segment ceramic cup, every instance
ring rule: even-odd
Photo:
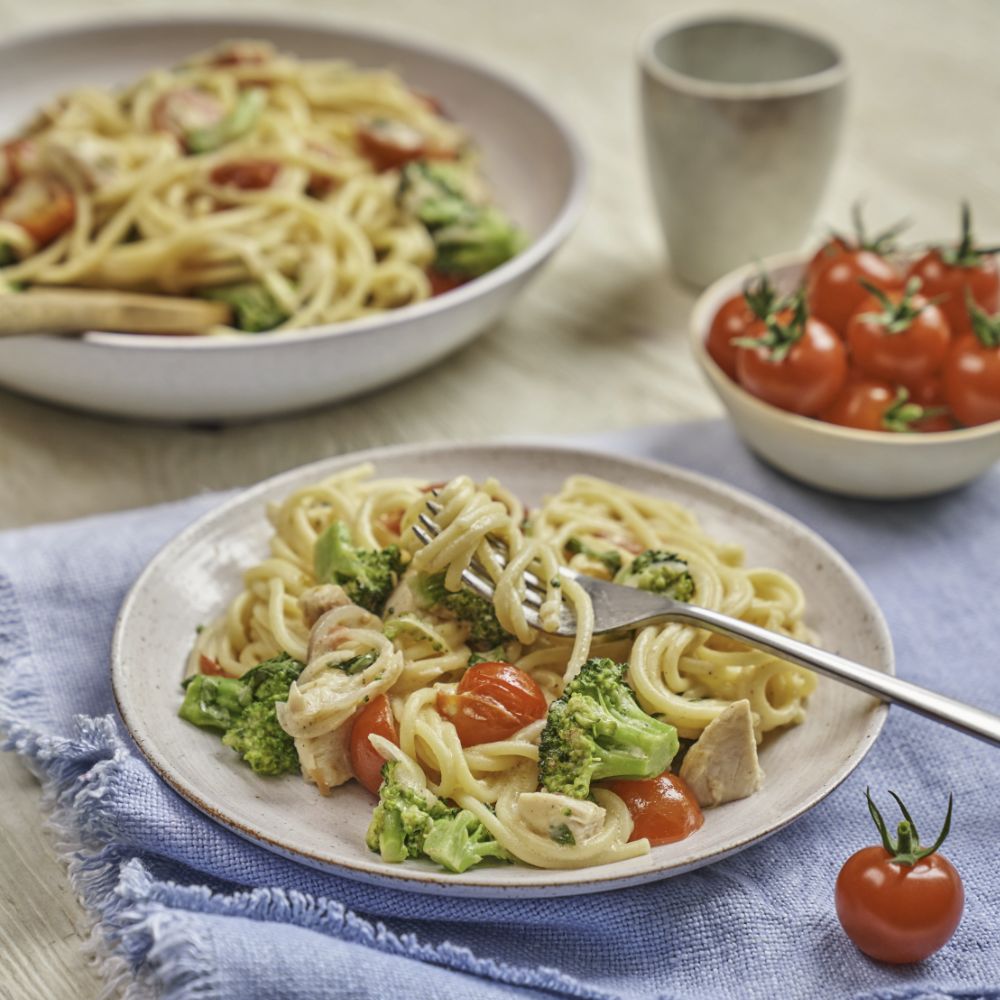
[[[835,44],[806,30],[757,15],[721,13],[674,18],[653,25],[639,43],[643,124],[651,183],[673,269],[683,279],[702,288],[734,268],[776,253],[799,248],[809,231],[834,158],[843,119],[848,71],[844,56]]]

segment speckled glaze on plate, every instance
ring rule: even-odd
[[[364,68],[394,68],[408,84],[439,96],[450,115],[467,127],[483,155],[484,171],[496,200],[533,240],[524,251],[495,270],[444,295],[374,316],[297,331],[236,337],[170,337],[90,332],[81,337],[35,336],[0,338],[0,386],[47,401],[115,416],[168,421],[241,421],[310,408],[355,396],[416,373],[471,340],[500,316],[571,232],[583,209],[585,190],[584,157],[579,143],[546,103],[482,65],[399,38],[288,18],[181,15],[64,27],[50,33],[28,36],[0,45],[0,140],[22,128],[44,103],[80,85],[111,86],[130,83],[144,73],[231,38],[260,38],[304,59],[347,59]]]
[[[112,679],[115,698],[126,727],[150,764],[185,799],[234,832],[276,853],[343,876],[399,889],[450,895],[530,897],[595,892],[660,879],[694,869],[741,850],[785,826],[827,796],[859,764],[881,730],[888,707],[851,688],[820,678],[805,724],[768,737],[759,754],[766,777],[764,788],[753,797],[708,811],[702,829],[686,840],[654,849],[646,856],[599,867],[565,871],[546,871],[520,866],[497,866],[450,876],[430,863],[386,864],[363,843],[375,800],[354,781],[325,798],[296,775],[265,779],[256,775],[215,736],[178,719],[184,666],[198,626],[217,618],[240,588],[242,570],[264,557],[272,530],[265,516],[265,504],[336,471],[372,460],[378,476],[411,476],[436,482],[464,472],[480,480],[492,474],[532,506],[571,474],[586,473],[683,504],[694,511],[711,535],[745,545],[748,565],[766,565],[790,572],[803,587],[808,603],[807,621],[830,650],[892,674],[893,652],[887,625],[874,599],[848,564],[825,542],[800,523],[772,507],[720,482],[667,465],[554,446],[495,443],[482,446],[442,445],[397,447],[347,455],[306,466],[267,480],[211,511],[169,543],[141,574],[121,608],[112,649]]]

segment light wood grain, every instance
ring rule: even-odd
[[[245,485],[305,462],[365,447],[419,440],[481,440],[494,435],[591,431],[719,416],[723,412],[688,353],[685,328],[697,292],[672,277],[661,240],[646,178],[638,112],[634,44],[643,27],[664,15],[710,4],[703,0],[511,0],[495,4],[454,0],[285,0],[282,14],[386,31],[478,59],[546,96],[581,137],[591,168],[588,208],[581,224],[541,276],[505,317],[469,346],[416,378],[356,400],[289,418],[222,428],[133,425],[65,411],[0,391],[0,529],[161,502],[203,490]],[[959,201],[967,197],[974,207],[977,233],[990,245],[1000,241],[1000,132],[992,125],[1000,102],[1000,7],[992,0],[838,0],[767,0],[763,3],[733,0],[724,7],[766,10],[830,33],[844,45],[854,69],[844,141],[814,231],[817,241],[829,225],[849,229],[851,205],[861,198],[872,230],[910,216],[909,238],[928,241],[957,235]],[[0,855],[0,996],[29,1000],[96,996],[94,980],[76,950],[73,927],[77,911],[59,866],[40,834],[34,781],[9,754],[0,763],[5,838],[20,846]],[[32,0],[0,0],[0,36],[98,17],[204,13],[204,0]],[[214,0],[212,10],[273,17],[273,0]]]

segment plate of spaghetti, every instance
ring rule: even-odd
[[[892,644],[878,605],[849,565],[811,530],[776,509],[717,481],[668,466],[557,446],[401,446],[331,459],[275,477],[224,503],[178,536],[148,565],[122,606],[112,650],[112,688],[125,725],[150,765],[189,802],[250,841],[309,865],[374,884],[449,895],[532,896],[600,891],[676,875],[730,855],[777,831],[823,799],[857,766],[881,730],[887,707],[862,693],[697,629],[667,624],[595,636],[587,595],[558,573],[561,566],[723,610],[892,673]],[[547,583],[540,629],[526,623],[518,584],[527,568]],[[496,581],[494,602],[482,602],[462,586],[461,571],[475,558]],[[411,529],[431,498],[442,533],[425,546]],[[576,637],[554,637],[544,625],[567,606],[577,618]],[[507,564],[490,565],[498,538],[507,549]]]
[[[496,319],[572,229],[582,207],[583,164],[579,146],[558,117],[536,98],[484,68],[407,43],[323,26],[281,22],[185,19],[100,26],[22,39],[3,48],[0,79],[6,98],[0,122],[0,294],[96,289],[215,301],[228,307],[230,319],[191,337],[85,331],[78,337],[13,337],[0,340],[0,384],[44,399],[118,415],[174,420],[239,420],[308,407],[352,396],[415,372],[459,346]]]

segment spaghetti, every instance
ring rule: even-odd
[[[288,654],[307,665],[276,712],[283,730],[294,737],[305,776],[326,792],[353,776],[347,742],[358,708],[384,693],[390,706],[398,742],[388,753],[417,774],[429,793],[469,811],[516,859],[545,868],[566,868],[602,864],[649,850],[647,841],[629,841],[633,823],[621,798],[597,786],[593,790],[601,820],[596,831],[578,843],[560,843],[528,824],[518,805],[539,786],[539,738],[546,720],[531,721],[506,738],[464,746],[455,724],[440,710],[442,696],[454,695],[471,662],[491,659],[512,664],[531,678],[549,704],[560,697],[588,659],[601,658],[628,665],[627,679],[646,713],[677,728],[680,738],[693,741],[735,704],[747,702],[755,740],[778,727],[801,722],[816,679],[807,671],[694,627],[665,624],[605,636],[593,634],[593,610],[583,589],[558,583],[560,565],[608,579],[617,565],[629,568],[643,551],[668,549],[689,571],[696,603],[807,641],[802,590],[789,576],[775,570],[744,567],[741,547],[706,536],[692,513],[676,504],[585,475],[574,476],[531,513],[494,479],[478,485],[463,475],[437,488],[439,535],[424,546],[410,529],[426,505],[428,484],[414,479],[372,479],[374,469],[366,464],[300,489],[267,510],[274,529],[270,557],[245,572],[244,587],[223,618],[201,632],[187,670],[192,676],[207,663],[234,678],[276,655]],[[380,617],[351,603],[315,575],[317,546],[334,523],[342,524],[358,549],[401,548],[402,575]],[[461,573],[476,558],[496,583],[495,614],[505,640],[487,651],[462,619],[428,612],[413,596],[422,592],[413,583],[441,574],[447,592],[461,592]],[[580,626],[574,640],[530,629],[522,611],[522,572],[529,568],[549,584],[542,621],[554,622],[562,605],[569,604]],[[509,561],[501,567],[490,539],[506,542]]]
[[[0,277],[9,290],[27,284],[76,285],[218,298],[231,304],[240,330],[296,329],[348,320],[415,303],[497,266],[523,248],[524,238],[489,201],[476,151],[463,128],[446,117],[435,100],[411,89],[392,72],[361,70],[345,62],[299,60],[258,41],[235,41],[192,57],[171,70],[157,70],[117,93],[84,86],[46,105],[31,126],[0,150]]]

